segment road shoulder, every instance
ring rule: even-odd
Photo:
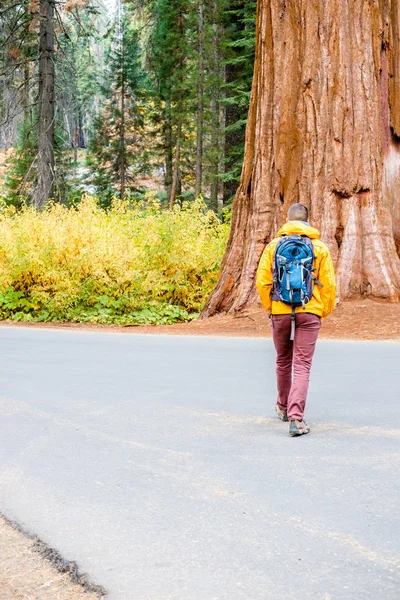
[[[87,579],[85,575],[79,574],[76,564],[66,562],[57,552],[53,551],[36,538],[27,535],[0,516],[0,594],[1,600],[97,600],[105,596],[100,587],[92,585]]]

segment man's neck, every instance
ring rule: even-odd
[[[289,223],[291,223],[295,222],[300,223],[307,226],[310,226],[310,223],[308,222],[297,220],[290,220]]]

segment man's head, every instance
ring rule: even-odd
[[[288,221],[299,221],[308,222],[308,209],[307,207],[300,203],[294,203],[296,204],[291,205],[288,211]]]

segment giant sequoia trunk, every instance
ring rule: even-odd
[[[203,312],[207,316],[219,311],[238,311],[255,300],[255,273],[264,247],[275,234],[292,203],[301,202],[309,207],[311,223],[320,229],[322,238],[329,246],[336,264],[340,298],[349,298],[364,295],[398,302],[400,289],[400,90],[400,0],[267,0],[258,0],[255,72],[246,138],[246,148],[241,181],[233,207],[231,232],[218,284]]]

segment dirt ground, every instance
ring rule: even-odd
[[[47,328],[87,330],[108,332],[185,335],[202,335],[248,337],[271,337],[270,323],[266,313],[261,307],[256,307],[235,315],[227,315],[223,314],[207,319],[172,325],[111,326],[107,325],[76,324],[70,323],[56,324],[14,323],[6,321],[0,322],[1,326]],[[320,338],[332,339],[375,340],[393,340],[400,339],[400,304],[391,304],[365,300],[361,301],[349,301],[340,303],[330,317],[323,321]]]
[[[78,583],[74,583],[73,579],[83,581],[75,572],[76,567],[67,568],[60,557],[61,565],[66,572],[60,572],[53,566],[54,556],[50,556],[52,562],[43,558],[46,553],[37,541],[26,536],[12,527],[4,520],[0,518],[0,600],[94,600],[100,597],[99,593],[91,592]],[[126,327],[71,324],[19,324],[3,322],[3,326],[17,327],[21,326],[113,332],[159,334],[269,337],[271,333],[270,322],[264,310],[260,308],[254,308],[236,316],[218,315],[209,319],[170,326],[132,326]],[[400,340],[400,304],[386,304],[366,300],[341,303],[330,317],[324,321],[321,333],[321,338],[364,340]]]
[[[36,540],[25,535],[11,526],[6,520],[0,517],[0,600],[97,600],[103,596],[99,593],[88,591],[88,587],[71,580],[74,578],[80,580],[84,585],[85,577],[76,572],[76,565],[72,563],[65,563],[60,556],[42,545]],[[53,563],[66,572],[60,572],[52,563]],[[52,562],[42,557],[47,554]]]

